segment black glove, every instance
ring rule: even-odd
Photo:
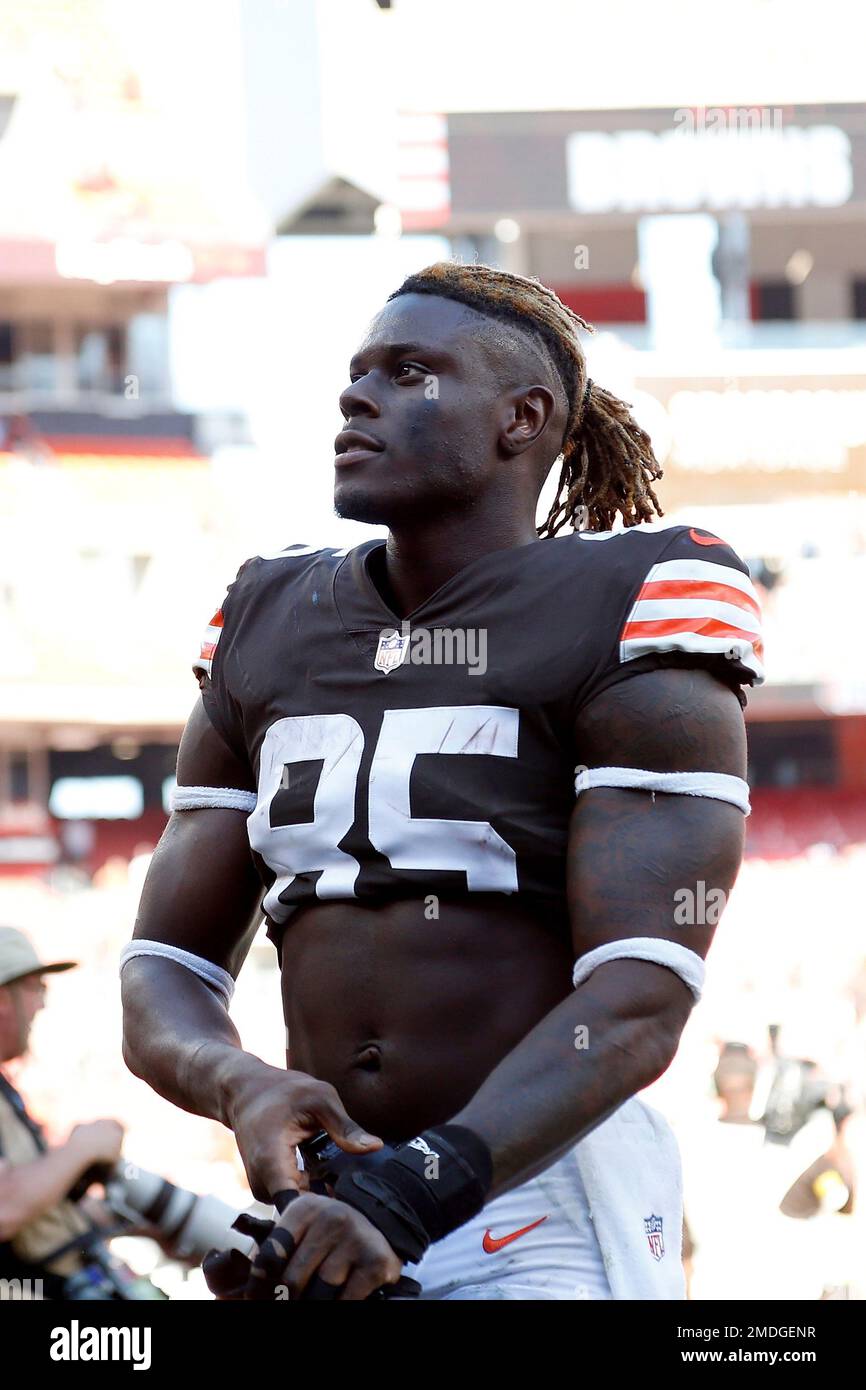
[[[486,1142],[465,1126],[450,1124],[426,1132],[405,1144],[361,1156],[346,1154],[323,1134],[300,1149],[313,1184],[324,1182],[336,1198],[360,1211],[380,1231],[403,1262],[419,1262],[430,1245],[471,1219],[484,1206],[492,1181],[492,1158]]]

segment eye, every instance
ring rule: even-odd
[[[427,369],[417,363],[406,360],[397,364],[394,374],[396,378],[400,378],[403,374],[405,368],[410,372],[417,372],[425,375]]]

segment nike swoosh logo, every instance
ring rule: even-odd
[[[689,534],[691,539],[696,543],[704,546],[721,545],[727,544],[722,540],[710,535],[702,535],[693,528],[690,528]]]
[[[489,1254],[495,1253],[507,1245],[539,1226],[548,1219],[547,1214],[537,1221],[501,1238],[494,1238],[489,1229],[485,1233],[482,1244],[485,1252]]]

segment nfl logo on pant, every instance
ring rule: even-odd
[[[651,1253],[656,1261],[661,1260],[665,1252],[663,1233],[663,1218],[652,1215],[648,1218],[644,1218],[644,1227]]]

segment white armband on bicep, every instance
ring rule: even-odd
[[[726,801],[735,806],[746,815],[750,814],[749,787],[745,780],[733,775],[714,772],[687,772],[665,773],[634,768],[602,767],[581,770],[575,777],[575,791],[578,795],[594,787],[611,787],[694,796]]]
[[[175,786],[170,797],[170,807],[172,811],[182,811],[206,808],[218,808],[233,809],[250,813],[255,809],[257,802],[257,794],[251,791],[229,788]]]
[[[696,1002],[700,999],[705,978],[705,962],[697,953],[677,943],[657,938],[631,938],[607,943],[588,952],[577,960],[573,973],[573,984],[575,988],[584,982],[598,966],[619,959],[636,959],[645,960],[667,968],[680,977],[693,994]]]
[[[227,1009],[231,1001],[235,986],[235,981],[229,972],[207,959],[165,943],[143,939],[134,939],[125,945],[120,954],[120,972],[129,961],[138,956],[154,956],[170,960],[184,967],[201,978],[222,996]]]

